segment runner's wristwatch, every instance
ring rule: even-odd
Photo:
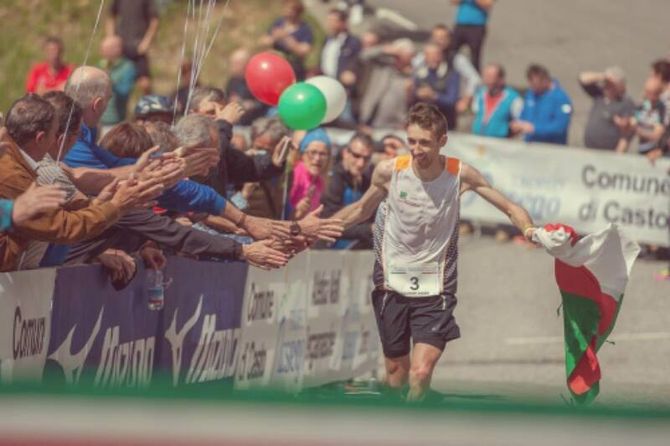
[[[291,224],[290,227],[290,232],[291,236],[295,236],[293,237],[300,235],[302,231],[300,226],[298,222],[294,220]]]

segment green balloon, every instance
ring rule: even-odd
[[[318,127],[324,118],[327,110],[326,98],[316,86],[302,82],[291,86],[284,91],[281,96],[278,105],[278,109],[279,115],[287,127],[296,130],[309,130]]]

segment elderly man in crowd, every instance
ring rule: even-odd
[[[584,139],[585,146],[592,149],[611,150],[620,153],[627,151],[632,135],[626,133],[617,125],[617,121],[623,118],[628,119],[635,114],[635,103],[626,93],[625,73],[619,67],[611,67],[602,72],[584,72],[580,74],[579,79],[580,84],[586,93],[592,98],[593,102],[585,130]]]
[[[286,190],[285,177],[283,173],[281,176],[256,182],[245,183],[242,193],[248,204],[247,214],[268,218],[279,219],[282,215],[283,200]],[[281,150],[285,149],[281,143],[287,144],[291,141],[286,141],[290,133],[278,117],[257,119],[251,126],[251,148],[246,152],[246,156],[257,157],[268,157],[277,158],[281,156]]]
[[[75,211],[60,209],[45,213],[27,222],[19,229],[9,234],[4,234],[0,242],[0,255],[3,271],[15,270],[26,259],[24,255],[31,241],[53,242],[70,244],[85,240],[98,235],[118,220],[123,213],[156,197],[162,191],[162,185],[155,178],[145,181],[126,181],[90,205]],[[29,188],[37,178],[37,165],[56,143],[59,124],[54,107],[45,100],[34,95],[29,95],[15,102],[8,114],[6,122],[7,134],[3,140],[6,152],[0,159],[0,175],[3,179],[0,189],[0,197],[14,199]]]
[[[220,160],[218,165],[203,182],[216,190],[223,195],[227,195],[231,186],[238,184],[261,181],[279,177],[284,172],[285,159],[263,155],[250,157],[232,147],[230,143],[233,135],[233,126],[238,123],[244,112],[243,108],[236,102],[226,103],[225,93],[220,89],[208,87],[202,87],[195,90],[192,99],[189,109],[191,114],[201,115],[209,117],[217,128],[219,133],[215,146],[220,148]]]

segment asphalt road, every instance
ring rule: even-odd
[[[612,65],[620,65],[627,72],[629,92],[636,101],[641,98],[643,84],[652,61],[669,53],[667,34],[667,21],[670,16],[670,2],[662,0],[505,0],[497,2],[492,11],[483,56],[484,61],[501,62],[507,67],[509,84],[521,87],[525,85],[525,69],[530,62],[545,64],[568,92],[574,103],[575,111],[571,128],[570,141],[571,145],[582,145],[583,131],[591,101],[581,90],[576,79],[581,70],[599,70]],[[386,8],[396,12],[426,30],[438,22],[453,24],[455,6],[448,0],[366,0],[369,6]]]
[[[530,397],[560,401],[561,394],[567,396],[563,346],[563,318],[556,313],[561,299],[553,275],[553,259],[543,251],[510,244],[500,245],[488,238],[476,239],[471,237],[463,240],[460,248],[458,305],[454,313],[461,329],[461,338],[449,344],[436,372],[435,388],[448,394],[469,398],[521,399]],[[670,405],[670,326],[667,321],[670,310],[670,281],[656,282],[652,276],[665,265],[661,263],[637,260],[618,320],[611,337],[615,345],[605,344],[598,355],[603,375],[600,401],[610,403]]]

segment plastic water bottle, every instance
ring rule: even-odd
[[[161,270],[148,269],[146,272],[146,280],[145,282],[146,286],[148,309],[157,311],[163,309],[164,303],[164,295],[165,285],[163,274]]]

